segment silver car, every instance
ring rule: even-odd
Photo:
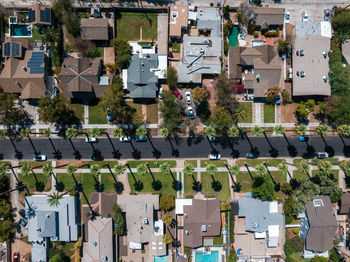
[[[217,154],[211,153],[213,154],[209,154],[208,157],[209,160],[220,160],[221,158],[221,154]]]
[[[123,136],[121,137],[120,138],[120,142],[130,142],[131,141],[131,137],[127,136]]]
[[[191,93],[188,91],[185,92],[187,104],[190,105],[191,103]]]

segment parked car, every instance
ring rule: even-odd
[[[209,141],[212,142],[218,142],[219,141],[219,137],[218,137],[212,136],[214,137],[209,137]]]
[[[112,115],[108,113],[107,116],[107,118],[108,122],[112,122],[113,120]]]
[[[33,156],[33,160],[38,161],[46,161],[47,160],[47,156],[43,154],[38,154]]]
[[[308,136],[300,136],[299,139],[300,142],[308,142],[309,138]]]
[[[329,21],[330,17],[330,9],[329,8],[325,8],[324,11],[324,19],[325,21]]]
[[[120,138],[120,142],[130,142],[131,140],[132,139],[128,136],[123,136],[121,137]]]
[[[24,209],[20,209],[18,212],[21,217],[26,218],[25,214],[25,210]]]
[[[18,221],[18,224],[22,227],[26,227],[27,225],[27,221],[22,218]]]
[[[13,256],[13,262],[19,262],[20,260],[20,256],[19,252],[15,252]]]
[[[136,136],[135,139],[136,142],[146,142],[147,141],[147,137],[144,137]]]
[[[160,99],[164,98],[162,97],[164,90],[161,86],[158,93],[158,98]]]
[[[94,143],[98,142],[98,139],[95,137],[86,137],[85,140],[87,143]]]
[[[185,92],[187,104],[190,105],[191,103],[191,93],[188,91]]]
[[[173,93],[177,96],[178,99],[183,99],[183,97],[179,91],[175,89]]]
[[[221,158],[221,154],[217,154],[211,153],[213,154],[209,154],[208,157],[209,160],[220,160]]]
[[[288,25],[290,22],[290,13],[288,12],[287,11],[285,17],[285,21]]]
[[[324,159],[329,157],[329,154],[326,152],[318,152],[316,155],[317,158],[320,159]]]
[[[253,159],[257,158],[257,155],[252,153],[247,153],[246,156],[247,159]]]
[[[190,119],[194,119],[195,118],[193,108],[189,106],[188,105],[188,109],[187,107],[189,113],[189,117]]]
[[[302,20],[303,22],[307,22],[309,17],[308,16],[308,11],[306,10],[304,10],[302,14]]]

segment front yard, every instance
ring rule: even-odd
[[[230,186],[229,181],[228,172],[219,172],[215,175],[213,177],[209,175],[209,174],[205,172],[201,172],[202,193],[206,194],[207,193],[216,193],[218,197],[222,200],[227,200],[229,199],[231,194],[230,191]],[[215,183],[218,181],[216,189],[215,187]]]
[[[275,105],[273,104],[264,104],[264,123],[274,123],[275,121]]]
[[[101,102],[99,101],[95,101],[89,104],[89,124],[107,124],[107,116],[106,111]]]
[[[238,122],[243,123],[252,123],[252,103],[250,102],[243,102],[239,103],[244,109],[246,113],[245,117]]]

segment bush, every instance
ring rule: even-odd
[[[168,211],[172,210],[175,206],[175,199],[173,195],[162,195],[160,198],[160,205],[159,203],[160,210],[164,211]]]
[[[292,215],[285,215],[285,224],[291,224],[293,222],[294,218]]]
[[[253,37],[255,38],[259,37],[259,33],[256,31],[253,32]]]
[[[289,195],[291,194],[293,190],[291,185],[289,183],[286,183],[282,184],[282,186],[281,191],[286,194]]]
[[[284,251],[287,256],[292,254],[298,252],[298,249],[296,244],[291,240],[289,239],[285,241],[284,247]]]
[[[299,235],[299,230],[300,229],[296,228],[294,230],[293,228],[293,232],[295,235]]]
[[[280,30],[278,29],[275,31],[268,31],[264,33],[265,37],[278,37],[279,36]]]

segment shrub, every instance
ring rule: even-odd
[[[292,215],[286,215],[285,218],[285,224],[291,224],[292,223],[294,219]]]
[[[284,251],[287,256],[292,254],[298,252],[298,249],[296,244],[292,240],[288,239],[288,241],[287,239],[284,245]]]
[[[255,38],[259,37],[259,33],[256,31],[253,32],[253,37]]]
[[[283,183],[281,189],[282,192],[288,195],[292,193],[293,190],[291,185],[288,183]]]
[[[296,228],[294,230],[293,228],[293,232],[295,235],[299,235],[299,230],[300,229]]]

